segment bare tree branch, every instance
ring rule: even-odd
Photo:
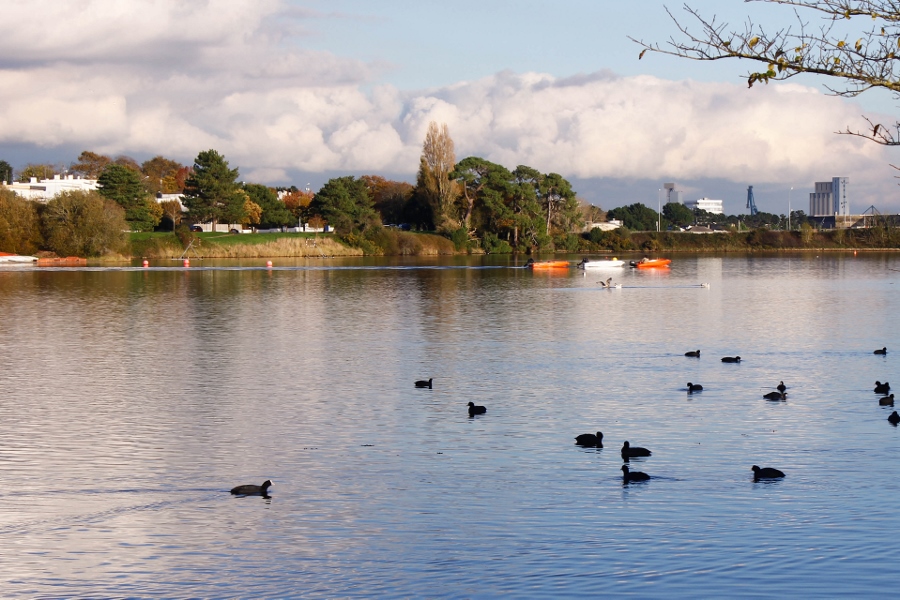
[[[749,72],[746,76],[749,87],[759,82],[780,81],[805,73],[821,75],[841,81],[840,85],[825,85],[830,94],[843,97],[855,97],[873,88],[887,89],[900,99],[900,0],[744,0],[748,2],[762,2],[792,7],[797,24],[772,31],[748,19],[741,29],[734,29],[714,16],[708,19],[687,4],[682,8],[689,16],[688,22],[699,26],[699,32],[695,33],[666,8],[680,35],[663,44],[628,38],[642,47],[639,59],[648,51],[701,61],[710,61],[734,58],[746,59],[765,66],[763,70]],[[863,131],[844,130],[839,133],[859,136],[884,145],[900,145],[900,120],[890,127],[867,120],[871,129]],[[821,22],[816,28],[801,16],[801,11],[817,12]],[[850,25],[858,26],[854,35],[846,33]]]

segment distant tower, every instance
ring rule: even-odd
[[[834,177],[832,180],[832,191],[834,202],[834,212],[839,215],[844,216],[850,215],[849,203],[847,195],[847,188],[849,181],[849,177]]]
[[[746,207],[750,210],[750,215],[753,216],[758,214],[758,210],[755,204],[753,191],[753,187],[752,185],[748,187],[747,196],[747,203]]]
[[[849,216],[850,212],[847,188],[850,179],[846,177],[835,177],[829,182],[815,182],[815,191],[810,194],[810,216]]]
[[[663,187],[666,191],[666,195],[667,199],[666,203],[672,203],[672,195],[675,188],[675,183],[663,183]]]

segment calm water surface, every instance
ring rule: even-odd
[[[532,273],[500,259],[297,261],[270,270],[221,264],[179,269],[0,270],[0,575],[4,597],[372,597],[542,597],[587,594],[650,597],[893,595],[896,584],[900,435],[872,390],[875,380],[899,382],[900,255],[808,255],[773,257],[677,257],[669,272],[613,272],[623,289],[601,290],[598,275]],[[647,483],[622,485],[620,447],[625,439],[654,451],[629,465],[653,476]],[[271,499],[232,497],[231,486],[273,479]],[[785,480],[753,483],[752,464],[785,470]],[[600,429],[606,449],[575,447],[574,435]],[[786,403],[762,399],[782,378],[790,389]],[[488,406],[486,416],[467,417],[468,401]],[[434,389],[413,389],[413,380],[434,377]],[[687,395],[687,381],[703,384],[703,393]],[[725,355],[741,355],[741,364],[721,364]],[[700,348],[700,360],[682,354]]]

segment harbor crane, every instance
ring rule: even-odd
[[[747,196],[747,202],[746,206],[750,211],[750,215],[753,216],[758,214],[758,210],[755,203],[753,191],[753,187],[752,185],[748,187]]]

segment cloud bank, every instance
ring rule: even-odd
[[[248,178],[267,183],[288,183],[293,174],[326,172],[415,173],[428,121],[447,122],[459,156],[478,155],[510,167],[523,164],[573,177],[667,180],[712,178],[738,182],[805,184],[842,174],[886,192],[894,186],[884,148],[834,131],[861,123],[857,106],[798,84],[745,85],[666,80],[648,76],[622,77],[606,71],[565,78],[539,73],[504,73],[427,90],[408,91],[377,83],[380,74],[389,67],[303,48],[315,19],[344,17],[297,9],[278,0],[134,0],[75,0],[46,3],[40,19],[32,17],[33,3],[15,0],[4,10],[8,22],[16,23],[0,39],[0,145],[83,148],[112,154],[165,155],[189,163],[200,150],[216,148]]]

